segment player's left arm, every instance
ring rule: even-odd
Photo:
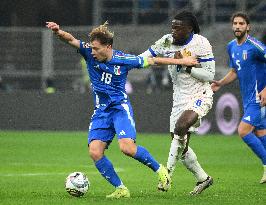
[[[208,56],[204,56],[204,58],[200,57],[198,58],[199,64],[198,64],[195,66],[186,68],[186,72],[190,74],[193,77],[201,81],[206,82],[210,82],[214,79],[215,71],[215,61],[213,55],[206,55]]]
[[[193,77],[201,81],[206,82],[210,82],[214,79],[215,71],[215,61],[211,46],[209,42],[206,38],[202,37],[200,43],[198,43],[195,55],[197,55],[199,63],[199,64],[193,67],[190,67],[186,68],[186,72],[190,74]]]

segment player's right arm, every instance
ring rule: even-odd
[[[191,57],[179,58],[181,59],[170,58],[154,57],[155,58],[147,57],[148,65],[178,65],[189,66],[193,66],[197,64],[198,64],[198,60],[194,57],[193,57],[189,56]]]
[[[225,77],[218,81],[214,80],[213,82],[212,80],[211,88],[213,91],[214,92],[218,91],[221,87],[228,84],[232,82],[237,78],[237,74],[235,70],[232,68],[227,74]]]
[[[46,27],[50,29],[63,41],[74,47],[79,49],[80,47],[80,40],[78,40],[71,34],[60,29],[59,25],[57,23],[53,22],[46,22]]]

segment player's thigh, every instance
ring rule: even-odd
[[[118,139],[125,138],[130,138],[134,140],[135,142],[136,138],[136,134],[135,123],[133,116],[133,111],[131,105],[128,103],[126,103],[121,105],[121,109],[117,110],[114,115],[113,118],[114,128],[117,135]]]
[[[183,111],[181,115],[177,121],[176,126],[180,126],[178,125],[182,126],[182,124],[186,126],[190,125],[188,126],[190,126],[197,122],[198,118],[199,115],[194,111],[192,110],[187,110]]]
[[[184,106],[186,105],[179,102],[179,103],[177,102],[176,104],[174,101],[170,117],[170,133],[174,133],[175,127],[175,125],[177,121],[181,115],[186,106]]]
[[[206,115],[212,107],[213,101],[212,92],[206,92],[208,91],[201,93],[199,93],[196,95],[191,96],[191,98],[188,102],[186,108],[186,110],[191,110],[198,114],[198,118],[200,119]]]
[[[241,119],[241,122],[244,122],[258,128],[261,126],[262,121],[262,117],[261,108],[259,103],[251,103],[244,109],[244,113]]]
[[[254,126],[253,126],[250,124],[243,121],[241,121],[238,127],[238,133],[240,137],[245,137],[246,135],[254,130]]]
[[[88,137],[88,144],[95,140],[99,140],[108,144],[113,140],[115,134],[115,130],[113,126],[112,113],[104,112],[106,113],[101,113],[101,111],[100,111],[98,112],[97,112],[92,116],[91,121],[89,128]]]

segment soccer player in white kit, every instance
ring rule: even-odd
[[[213,183],[213,179],[204,171],[198,161],[195,153],[188,145],[189,143],[190,133],[196,131],[196,129],[200,124],[201,118],[206,115],[212,106],[213,100],[213,93],[209,82],[213,80],[215,73],[215,63],[211,45],[207,39],[199,34],[200,29],[196,17],[190,12],[185,11],[176,15],[172,23],[172,34],[166,34],[140,56],[152,57],[160,56],[172,58],[182,58],[188,56],[196,56],[200,64],[196,67],[174,66],[170,65],[168,67],[173,83],[173,105],[170,120],[170,131],[172,140],[167,163],[167,167],[169,171],[170,176],[172,176],[177,161],[180,160],[189,171],[193,173],[197,181],[195,188],[189,193],[193,195],[199,194]],[[157,188],[161,191],[167,191],[159,183]]]

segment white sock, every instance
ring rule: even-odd
[[[184,166],[194,175],[198,182],[201,182],[207,179],[208,175],[207,174],[202,168],[198,161],[197,162],[197,157],[193,150],[189,147],[188,146],[188,150],[182,158],[181,160]]]
[[[174,135],[174,139],[173,137],[170,148],[169,153],[167,164],[167,169],[169,170],[169,174],[171,177],[173,173],[177,162],[180,158],[181,157],[185,147],[186,146],[182,144],[184,143],[180,143],[179,137],[178,135]],[[186,143],[187,136],[184,137]]]

